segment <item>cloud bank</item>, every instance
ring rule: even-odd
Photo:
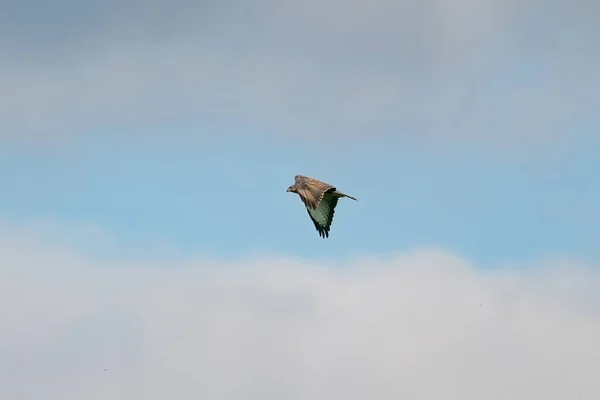
[[[318,137],[322,139],[399,137],[430,141],[481,143],[539,146],[586,134],[590,121],[597,123],[600,57],[597,20],[600,14],[597,4],[587,0],[564,2],[518,2],[510,0],[437,0],[394,2],[386,0],[342,2],[335,0],[297,2],[264,0],[248,4],[236,1],[196,3],[185,0],[171,2],[107,1],[91,5],[65,0],[54,1],[51,7],[39,0],[27,0],[0,15],[0,89],[9,95],[0,100],[0,140],[36,143],[51,143],[89,134],[119,135],[136,133],[143,136],[168,131],[168,135],[260,134],[301,139]]]
[[[102,261],[77,253],[74,249],[25,230],[4,229],[0,237],[0,372],[3,397],[15,399],[162,399],[173,396],[182,399],[320,399],[324,398],[431,399],[596,399],[600,394],[596,371],[600,357],[600,302],[598,269],[568,261],[545,261],[533,265],[483,269],[451,253],[433,249],[416,250],[385,259],[369,257],[337,263],[262,255],[244,260],[221,261],[198,259],[163,262],[123,260]]]

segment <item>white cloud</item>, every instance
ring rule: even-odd
[[[600,358],[600,303],[598,270],[577,263],[565,261],[544,262],[524,268],[510,267],[482,270],[456,255],[432,249],[400,254],[389,259],[369,258],[341,263],[295,260],[279,256],[258,256],[247,260],[217,261],[194,259],[170,263],[126,260],[98,261],[27,230],[4,229],[0,237],[0,372],[3,397],[27,399],[162,399],[175,396],[180,399],[320,399],[324,398],[431,399],[596,399],[600,394],[597,378],[597,362]]]
[[[54,3],[51,11],[32,0],[14,8],[39,10],[39,15],[24,11],[6,16],[0,28],[4,43],[0,65],[0,89],[9,95],[0,100],[0,140],[39,142],[63,140],[98,129],[117,132],[138,131],[147,136],[157,125],[178,126],[164,130],[170,135],[188,129],[192,133],[248,130],[292,137],[349,138],[392,136],[438,141],[538,146],[570,139],[586,130],[573,124],[594,116],[598,103],[597,25],[598,7],[586,0],[555,5],[515,2],[511,0],[396,2],[386,0],[341,2],[337,0],[297,2],[264,0],[249,8],[241,3],[193,2],[186,1],[141,3],[103,2],[90,11],[66,0]],[[56,13],[67,8],[71,19],[47,18],[47,13]]]

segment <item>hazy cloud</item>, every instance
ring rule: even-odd
[[[466,138],[472,143],[491,141],[496,144],[541,144],[588,133],[590,121],[598,123],[593,110],[598,108],[600,53],[597,42],[599,7],[592,1],[522,3],[510,0],[354,1],[276,1],[242,2],[138,1],[85,3],[61,0],[51,4],[32,0],[12,4],[0,16],[0,88],[5,95],[0,100],[0,139],[24,140],[61,139],[89,133],[93,130],[149,132],[167,123],[169,135],[188,129],[192,135],[221,131],[328,137],[369,137],[387,135],[453,141]]]
[[[22,399],[161,399],[172,396],[182,399],[314,399],[319,398],[438,399],[596,399],[600,394],[597,378],[600,326],[600,276],[596,270],[567,260],[483,270],[454,255],[438,250],[413,251],[387,259],[367,258],[340,263],[294,260],[276,256],[257,256],[252,259],[228,261],[191,260],[166,263],[127,260],[97,261],[27,230],[4,229],[0,239],[0,316],[0,369],[3,398]]]

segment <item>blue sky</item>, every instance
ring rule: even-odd
[[[483,263],[493,263],[551,256],[573,256],[594,262],[600,257],[597,232],[600,216],[596,211],[600,195],[595,173],[600,166],[593,142],[581,142],[548,160],[535,155],[527,159],[490,159],[484,153],[464,151],[446,155],[432,154],[394,139],[371,143],[366,141],[341,148],[332,158],[290,142],[250,136],[243,137],[169,144],[167,140],[84,140],[67,152],[56,154],[6,148],[1,158],[0,186],[4,195],[0,201],[3,216],[12,220],[51,219],[71,225],[95,225],[105,230],[123,246],[167,242],[188,254],[200,251],[227,257],[236,257],[255,252],[274,252],[305,257],[347,257],[367,253],[387,253],[420,246],[441,246]],[[359,198],[359,202],[341,201],[329,241],[319,238],[297,196],[284,192],[296,173],[310,175],[333,183]]]
[[[91,224],[107,232],[121,249],[152,247],[151,242],[165,242],[187,254],[199,251],[231,257],[264,250],[308,257],[346,257],[366,253],[388,253],[417,246],[441,246],[485,263],[565,254],[588,260],[599,260],[596,207],[600,194],[593,172],[598,169],[600,86],[597,28],[590,18],[596,10],[584,1],[578,6],[558,2],[524,5],[510,1],[458,2],[451,7],[434,1],[430,9],[412,5],[352,4],[342,14],[333,3],[261,3],[250,9],[210,2],[198,5],[182,0],[177,8],[159,2],[143,10],[109,2],[95,5],[92,11],[60,2],[79,17],[48,20],[39,6],[30,16],[24,4],[14,5],[2,18],[3,53],[8,56],[0,67],[0,79],[7,94],[0,115],[0,190],[0,214],[12,221],[47,219],[65,225]],[[318,239],[299,200],[284,191],[296,174],[310,175],[331,183],[360,198],[360,203],[341,202],[330,240]]]
[[[140,1],[24,0],[0,5],[0,325],[0,395],[13,399],[166,399],[176,392],[179,399],[377,399],[552,400],[600,398],[597,369],[600,352],[600,211],[600,134],[600,3],[591,1],[427,0],[394,2],[383,0]],[[298,196],[285,192],[297,173],[319,178],[360,199],[339,201],[329,239],[320,239]]]

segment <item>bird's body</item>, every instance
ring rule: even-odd
[[[300,175],[296,175],[294,185],[292,185],[286,190],[289,192],[297,193],[303,202],[314,225],[320,236],[323,238],[329,237],[329,233],[335,211],[339,198],[346,197],[354,200],[358,199],[338,191],[334,186],[312,178]]]

